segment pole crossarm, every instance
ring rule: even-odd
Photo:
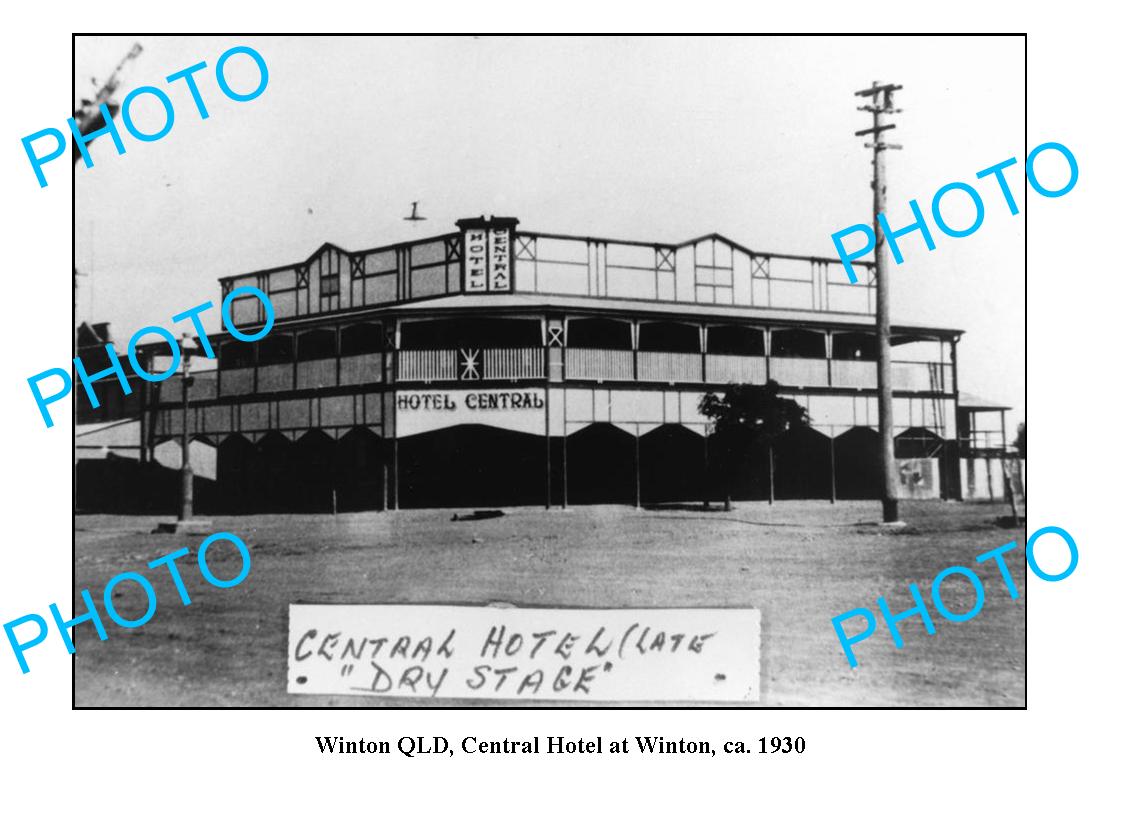
[[[870,88],[865,89],[855,92],[854,96],[865,97],[874,96],[887,91],[891,93],[894,91],[903,89],[902,85],[878,85],[875,81]]]
[[[854,133],[855,136],[863,136],[871,134],[876,134],[897,128],[895,124],[889,124],[887,125],[882,125],[861,130]]]

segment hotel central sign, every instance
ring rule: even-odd
[[[467,229],[464,234],[464,292],[487,292],[487,254],[488,232],[484,229]]]
[[[545,389],[533,389],[418,391],[402,391],[395,396],[398,436],[402,437],[463,424],[480,424],[539,435],[545,435],[546,409]]]
[[[505,293],[513,290],[513,262],[511,247],[517,219],[493,217],[489,220],[481,217],[477,219],[461,219],[456,225],[462,230],[463,250],[463,291],[468,294]]]
[[[428,392],[398,393],[396,404],[399,411],[419,410],[456,411],[462,407],[470,411],[525,409],[543,409],[545,405],[544,397],[541,390],[523,391],[467,392],[463,394],[450,392]]]

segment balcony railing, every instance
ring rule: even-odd
[[[382,366],[383,362],[381,353],[366,353],[342,356],[339,363],[340,385],[350,385],[382,382]]]
[[[292,390],[294,386],[294,367],[292,362],[285,363],[260,365],[257,370],[257,392],[262,393],[272,393]]]
[[[398,353],[398,380],[405,382],[427,382],[460,380],[539,379],[544,378],[544,352],[542,348],[499,348],[495,349],[463,349],[403,350]]]
[[[417,381],[424,382],[457,380],[457,351],[450,349],[440,349],[436,350],[401,350],[398,355],[398,381]]]
[[[708,354],[686,353],[568,347],[564,350],[565,378],[574,381],[740,384],[763,384],[769,376],[781,385],[811,387],[877,389],[876,362],[869,360],[841,360]],[[297,388],[319,388],[376,383],[382,381],[382,355],[362,354],[329,359],[221,370],[217,395],[214,372],[201,373],[192,392],[193,400],[250,394],[257,393],[275,393]],[[539,347],[477,349],[410,349],[397,352],[397,379],[401,382],[431,382],[542,379],[546,378],[546,350]],[[952,385],[951,364],[903,361],[892,362],[894,388],[899,391],[950,393]],[[163,385],[160,402],[177,402],[181,397],[178,380],[170,380]]]
[[[332,387],[337,384],[337,362],[335,358],[329,359],[303,360],[297,363],[297,388],[302,389]]]
[[[234,369],[224,369],[219,372],[220,395],[225,396],[252,394],[254,389],[255,372],[253,368],[238,368]]]
[[[831,360],[832,385],[841,388],[876,389],[877,385],[877,362],[868,360]]]
[[[501,348],[501,349],[483,349],[483,368],[482,377],[486,379],[535,379],[544,377],[544,354],[542,348]]]
[[[614,380],[634,380],[633,359],[633,352],[629,350],[615,350],[576,348],[566,348],[566,379],[607,381]]]
[[[192,401],[213,399],[218,396],[217,381],[217,370],[207,370],[191,374],[192,381],[189,396]],[[159,384],[159,399],[161,403],[172,403],[177,405],[182,402],[182,376],[176,375],[164,381]]]
[[[638,351],[637,356],[637,380],[674,383],[685,382],[703,382],[702,358],[700,354],[668,352]]]
[[[932,391],[944,393],[950,391],[950,378],[944,374],[947,364],[918,362],[894,361],[892,365],[893,389],[903,391]],[[875,361],[831,360],[832,383],[833,387],[872,389],[877,388],[877,370]]]
[[[895,361],[892,363],[893,383],[894,388],[899,390],[949,392],[951,388],[951,380],[950,375],[945,376],[945,369],[950,368],[950,364],[919,362]]]
[[[770,361],[770,376],[781,385],[796,386],[828,386],[828,360],[821,359],[773,357]]]
[[[1006,443],[1002,431],[998,430],[975,430],[967,432],[961,436],[960,441],[964,452],[968,454],[979,454],[988,453],[992,454],[1003,453],[1009,450],[1016,450]]]
[[[719,354],[710,354],[705,357],[706,382],[717,384],[754,384],[761,385],[766,382],[766,365],[765,358],[761,356],[757,357]]]

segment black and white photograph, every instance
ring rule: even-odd
[[[1110,14],[1090,3],[851,7],[814,0],[794,6],[511,2],[147,4],[125,0],[109,5],[12,6],[1,35],[6,310],[0,324],[5,544],[0,553],[0,688],[5,812],[268,812],[535,813],[911,812],[940,816],[950,808],[1084,814],[1110,810],[1116,668],[1112,581],[1123,571],[1114,520],[1116,286],[1110,260],[1119,185]],[[1036,430],[1031,510],[1027,442],[1030,401]]]
[[[75,37],[74,262],[76,352],[88,381],[74,375],[75,591],[112,584],[110,636],[75,628],[74,703],[77,707],[531,706],[1024,707],[1026,672],[1025,561],[994,551],[1026,533],[1025,199],[1066,183],[1066,152],[1042,149],[1026,186],[1025,43],[1022,37],[120,36]],[[113,577],[186,547],[136,580]]]

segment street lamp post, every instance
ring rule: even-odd
[[[189,335],[183,334],[181,343],[182,375],[182,411],[180,483],[177,519],[173,522],[160,522],[154,532],[174,533],[181,532],[205,532],[210,530],[210,520],[194,517],[194,473],[191,465],[189,420],[190,414],[190,395],[189,390],[193,380],[190,374],[190,360],[193,355],[200,353],[198,349],[188,348]]]

